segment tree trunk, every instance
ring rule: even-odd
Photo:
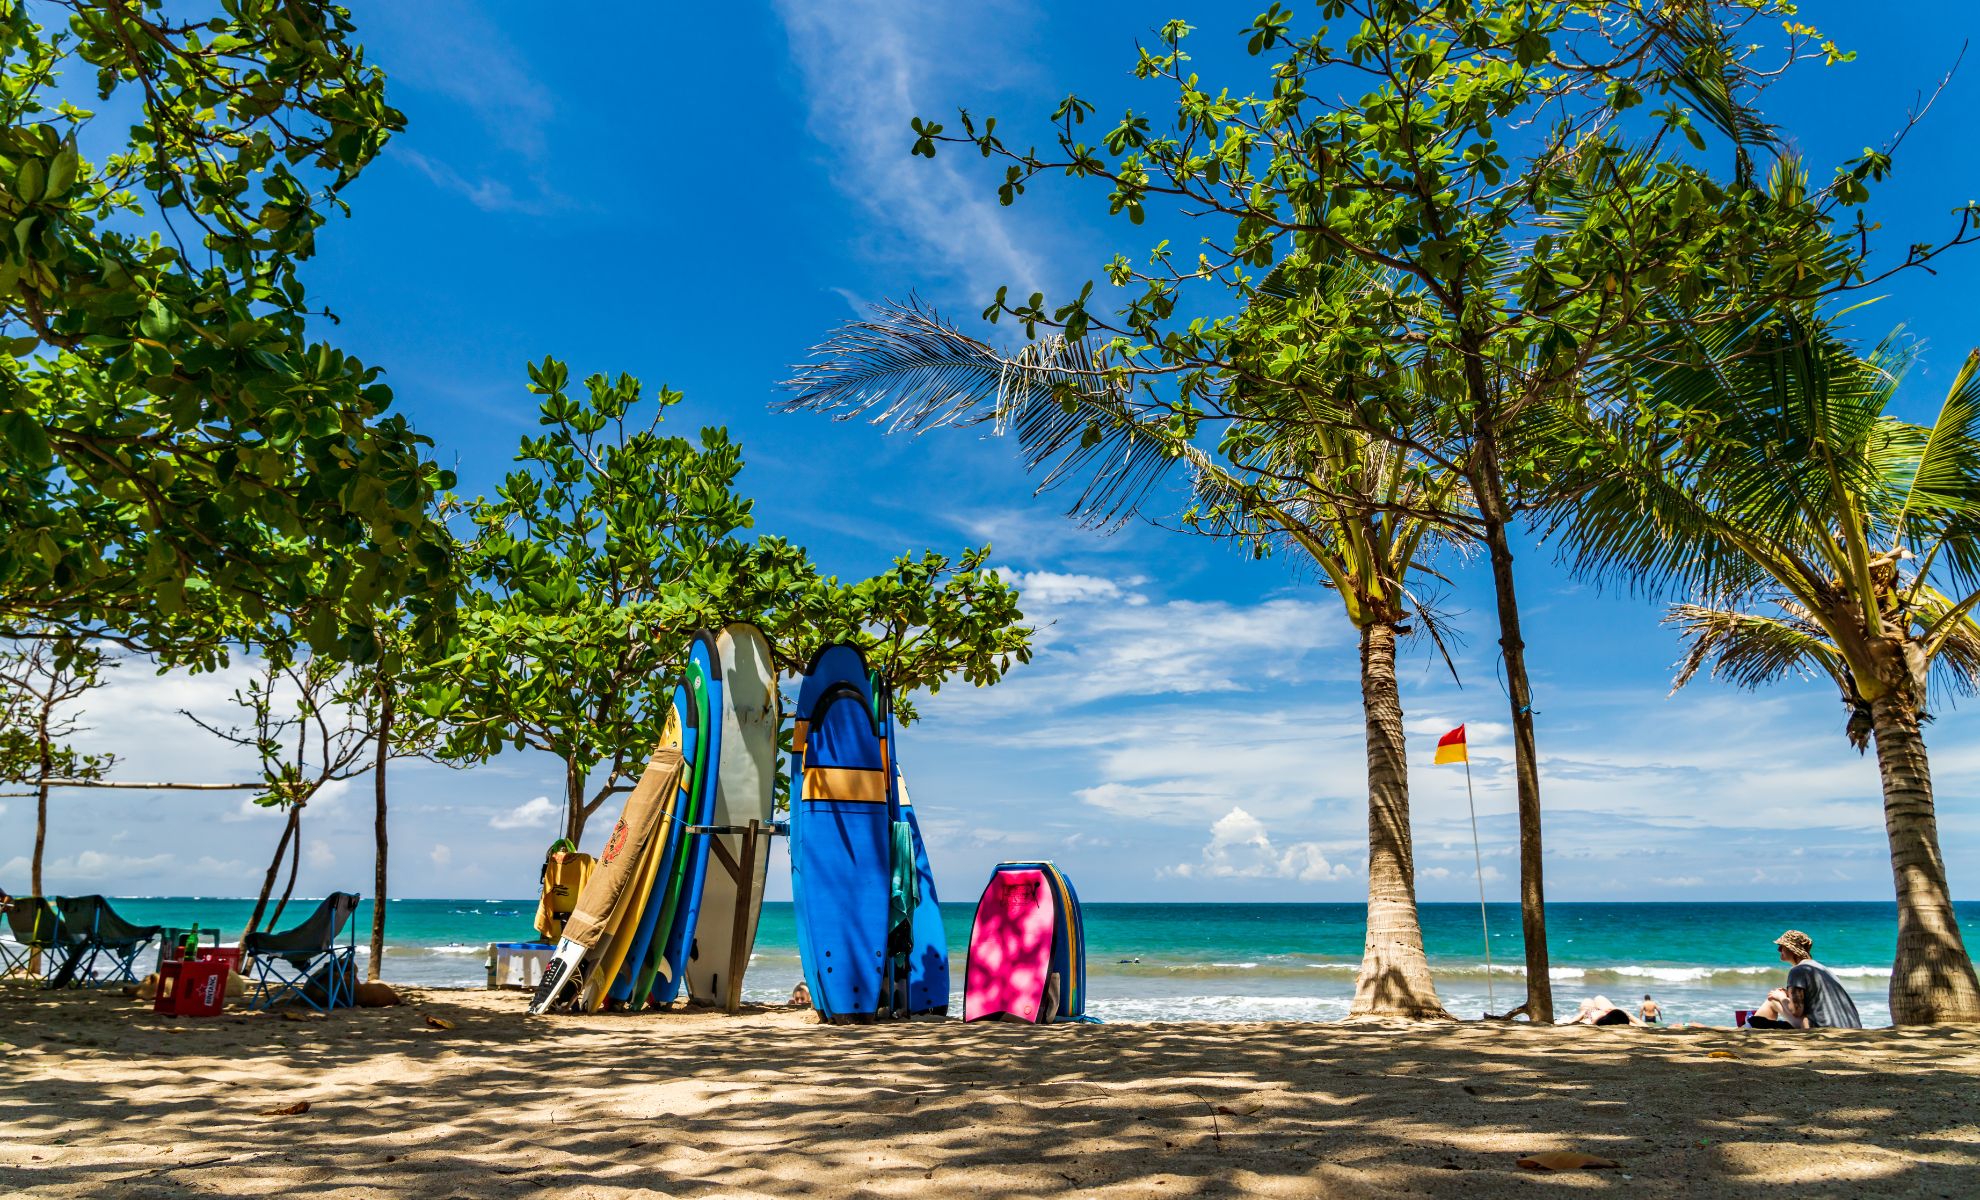
[[[296,827],[299,811],[296,807],[290,806],[283,832],[261,886],[256,905],[242,934],[242,942],[258,929],[269,897],[272,893],[276,875],[279,871],[281,862]]]
[[[33,896],[43,897],[43,864],[46,839],[48,801],[53,768],[51,740],[48,730],[50,706],[45,703],[41,710],[37,727],[38,749],[37,813],[35,837],[31,862],[30,890]]]
[[[1514,744],[1520,855],[1520,887],[1527,994],[1524,1010],[1531,1022],[1550,1023],[1554,1020],[1545,927],[1541,805],[1533,715],[1507,528],[1509,515],[1498,465],[1496,439],[1488,423],[1474,442],[1468,474],[1485,534],[1493,577]],[[1483,399],[1482,379],[1478,381],[1479,398]]]
[[[1368,811],[1368,896],[1364,956],[1349,1016],[1379,1016],[1425,1019],[1450,1017],[1439,1002],[1425,953],[1416,904],[1405,738],[1395,670],[1395,627],[1380,622],[1361,629],[1361,670],[1369,792]]]
[[[372,926],[370,938],[367,980],[375,982],[381,978],[386,923],[388,835],[387,818],[387,768],[389,760],[390,736],[394,715],[393,695],[388,688],[380,688],[383,692],[374,771],[375,795],[375,859]]]
[[[566,760],[566,831],[564,836],[574,845],[581,846],[583,833],[589,814],[584,804],[583,791],[584,777],[573,760]]]
[[[299,865],[301,836],[299,818],[300,806],[297,806],[297,813],[293,828],[293,837],[290,844],[291,861],[287,881],[273,913],[268,917],[268,927],[272,930],[276,928],[291,897],[296,882]]]
[[[1964,944],[1951,899],[1938,838],[1928,757],[1916,715],[1901,696],[1888,693],[1871,703],[1898,911],[1898,942],[1889,995],[1893,1023],[1903,1025],[1980,1021],[1980,983]]]
[[[43,864],[47,826],[48,801],[50,790],[48,779],[52,767],[46,741],[43,741],[41,777],[37,789],[36,829],[31,862],[30,893],[36,897],[44,897],[43,882]],[[37,976],[42,970],[41,949],[35,949],[30,952],[29,971]]]

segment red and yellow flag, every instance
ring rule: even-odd
[[[1440,738],[1433,760],[1435,764],[1468,763],[1468,755],[1465,726],[1461,725]]]

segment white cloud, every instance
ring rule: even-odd
[[[1354,877],[1352,867],[1330,862],[1319,842],[1297,842],[1282,848],[1275,846],[1261,821],[1240,807],[1234,807],[1212,825],[1210,841],[1203,848],[1200,863],[1176,865],[1172,873],[1182,877],[1243,878],[1288,878],[1303,882],[1321,882]]]
[[[1143,582],[1137,579],[1122,581],[1086,574],[1000,569],[998,573],[1008,582],[1018,587],[1027,605],[1051,607],[1107,601],[1136,606],[1146,605],[1147,596],[1127,590]]]
[[[1112,700],[1252,692],[1340,673],[1340,656],[1315,656],[1314,651],[1343,648],[1351,631],[1332,598],[1275,598],[1248,605],[1221,601],[1155,600],[1135,587],[1141,580],[1112,581],[1089,575],[1004,571],[1019,587],[1026,620],[1035,626],[1032,661],[992,688],[949,689],[927,711],[936,719],[960,718],[1007,730],[1038,715]],[[1259,703],[1250,710],[1270,714],[1273,708]],[[1321,657],[1327,658],[1321,670],[1312,665]]]
[[[452,855],[451,849],[446,844],[435,844],[430,852],[430,859],[436,867],[445,867],[451,863]]]
[[[44,873],[51,881],[57,878],[87,882],[127,883],[133,876],[167,867],[174,862],[174,856],[168,853],[146,856],[132,856],[109,854],[94,850],[84,850],[71,857],[52,858],[44,862]],[[8,862],[3,869],[9,874],[28,871],[30,865],[26,857],[19,857]],[[66,889],[48,887],[48,891],[54,895]],[[122,887],[112,889],[122,893]]]
[[[913,259],[921,270],[931,263],[949,263],[971,302],[986,302],[1000,285],[1009,285],[1016,296],[1047,286],[1046,270],[1036,248],[1019,243],[1011,214],[999,204],[989,176],[962,170],[959,165],[979,160],[948,146],[933,161],[911,156],[910,119],[922,115],[956,129],[953,106],[967,96],[950,73],[980,63],[1022,61],[1022,55],[991,53],[991,47],[1010,41],[1009,30],[1029,25],[1006,12],[982,13],[973,22],[958,9],[943,9],[941,21],[931,19],[932,10],[901,0],[847,0],[829,5],[779,0],[776,7],[789,36],[791,52],[804,80],[812,131],[834,151],[838,187],[867,206],[875,224],[896,234],[895,244],[873,248],[886,258]]]
[[[538,796],[508,811],[497,814],[490,819],[489,827],[499,830],[506,830],[545,827],[557,817],[559,809],[547,796]]]
[[[330,845],[323,839],[306,839],[306,846],[302,857],[305,864],[314,868],[325,869],[333,867],[337,861],[337,855]]]

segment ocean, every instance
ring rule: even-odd
[[[1771,943],[1785,928],[1800,928],[1814,938],[1817,958],[1836,972],[1855,999],[1867,1025],[1888,1024],[1887,988],[1895,943],[1895,905],[1886,903],[1555,903],[1547,910],[1557,1011],[1571,1013],[1582,998],[1599,994],[1633,1010],[1646,993],[1656,996],[1669,1022],[1731,1023],[1734,1008],[1751,1008],[1785,977]],[[1363,909],[1358,904],[1086,904],[1090,1013],[1112,1022],[1335,1020],[1348,1012],[1363,939]],[[488,942],[533,940],[534,899],[393,900],[383,977],[426,986],[481,987]],[[1477,905],[1425,904],[1420,909],[1439,996],[1452,1012],[1466,1019],[1512,1007],[1523,994],[1523,951],[1516,905],[1490,906],[1492,971],[1486,970]],[[767,904],[744,993],[751,1002],[782,1002],[801,978],[791,904]],[[237,934],[252,909],[251,899],[116,898],[117,911],[135,922],[220,929],[224,940]],[[962,958],[974,905],[944,904],[959,1012]],[[1960,918],[1969,946],[1980,947],[1980,904],[1965,904]],[[371,915],[368,901],[356,915],[360,959],[365,957]],[[285,925],[315,901],[293,901]]]

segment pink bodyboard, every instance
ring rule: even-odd
[[[973,1021],[1002,1014],[1035,1023],[1039,1018],[1051,965],[1055,919],[1053,892],[1041,870],[994,871],[976,910],[967,959],[964,1021]]]

